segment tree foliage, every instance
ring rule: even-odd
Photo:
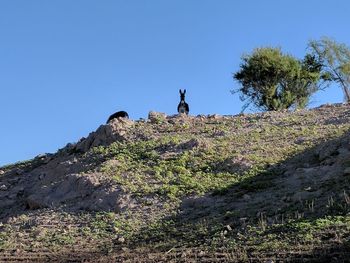
[[[289,55],[283,54],[279,48],[272,48],[268,47],[255,49],[252,54],[243,56],[239,71],[234,74],[233,78],[240,83],[240,87],[232,91],[241,93],[241,100],[246,101],[246,107],[252,104],[256,107],[263,110],[279,110],[293,108],[304,108],[307,104],[311,95],[320,88],[319,82],[321,78],[321,65],[315,56],[309,54],[301,61]]]
[[[322,64],[323,75],[328,77],[328,79],[337,82],[342,88],[345,98],[348,103],[350,102],[350,93],[349,89],[350,83],[350,50],[345,44],[339,43],[327,37],[324,37],[319,40],[313,40],[309,42],[309,47],[314,57],[316,57]]]

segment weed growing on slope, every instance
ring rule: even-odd
[[[284,120],[288,125],[278,126],[265,123],[258,128],[245,132],[236,132],[232,135],[214,137],[209,145],[203,146],[191,142],[197,142],[203,138],[207,138],[208,133],[216,134],[215,129],[226,132],[230,130],[231,122],[215,123],[207,123],[199,127],[200,134],[193,136],[187,130],[191,128],[182,129],[181,133],[171,133],[173,128],[180,123],[163,127],[163,132],[171,134],[148,139],[129,142],[116,142],[107,147],[95,147],[92,151],[93,155],[98,155],[109,161],[101,166],[100,171],[107,174],[127,191],[139,196],[156,195],[169,198],[175,200],[187,195],[201,195],[209,191],[224,192],[226,188],[240,182],[244,181],[241,187],[249,191],[254,191],[270,186],[270,182],[273,177],[268,167],[284,160],[314,145],[320,138],[327,139],[337,136],[346,130],[347,126],[328,125],[326,129],[316,126],[297,126],[304,120],[300,117],[293,117],[293,119]],[[244,130],[244,125],[238,119],[239,125],[233,128]],[[254,182],[254,177],[258,175],[265,180]],[[256,124],[256,119],[249,120],[249,125]],[[303,138],[303,143],[295,143],[299,138]],[[242,155],[245,159],[245,164],[240,160]]]

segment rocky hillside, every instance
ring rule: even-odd
[[[169,116],[159,113],[151,112],[148,120],[133,121],[124,119],[116,119],[109,124],[101,126],[87,137],[74,144],[69,144],[54,154],[45,154],[28,161],[0,168],[0,261],[123,262],[272,262],[288,260],[292,262],[345,262],[350,255],[350,107],[346,105],[326,105],[316,109],[293,112],[273,112],[232,116]]]

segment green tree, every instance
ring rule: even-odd
[[[350,81],[350,49],[346,45],[342,43],[338,43],[330,38],[324,37],[319,40],[314,40],[310,41],[308,46],[311,50],[312,54],[322,63],[323,71],[324,76],[327,76],[329,80],[334,81],[340,85],[343,91],[345,99],[349,104],[350,100],[350,93],[349,89]]]
[[[309,101],[310,96],[320,88],[321,70],[321,65],[315,56],[309,54],[301,61],[289,55],[283,54],[279,48],[273,48],[267,47],[255,49],[252,54],[243,56],[239,71],[234,74],[233,78],[239,82],[240,87],[232,91],[234,93],[239,92],[241,100],[246,102],[244,109],[251,105],[263,110],[279,110],[293,108],[304,108]]]

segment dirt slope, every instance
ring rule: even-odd
[[[228,262],[251,261],[264,262],[271,260],[346,262],[350,245],[350,218],[349,214],[350,196],[350,108],[345,105],[326,105],[316,109],[293,112],[273,112],[232,116],[166,116],[160,113],[151,112],[148,120],[135,121],[120,119],[101,126],[87,137],[52,154],[41,155],[32,160],[0,168],[0,261],[92,261],[173,262]]]

